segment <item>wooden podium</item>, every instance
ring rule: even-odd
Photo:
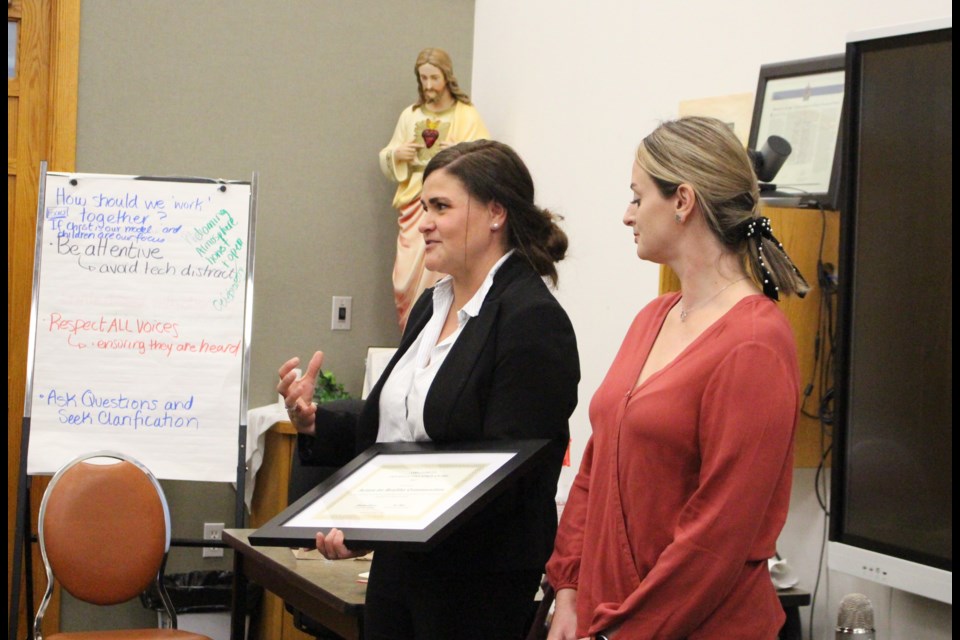
[[[775,234],[812,288],[803,300],[795,296],[784,297],[778,302],[790,322],[797,344],[801,383],[804,387],[812,381],[814,387],[811,396],[806,400],[805,411],[816,414],[820,401],[817,382],[823,362],[819,362],[815,371],[815,342],[819,324],[822,293],[817,277],[817,260],[838,266],[839,229],[839,214],[835,211],[821,212],[815,209],[803,209],[764,207],[763,214],[769,218]],[[829,444],[829,439],[822,441],[820,422],[815,418],[801,414],[795,441],[795,467],[813,468],[819,465],[822,453]],[[680,286],[679,280],[672,270],[663,265],[660,275],[660,293],[678,290]]]
[[[251,505],[250,527],[257,529],[288,506],[288,488],[290,479],[292,457],[296,452],[297,432],[289,421],[275,423],[266,433],[264,445],[264,457],[258,473]],[[275,594],[265,591],[261,607],[261,614],[256,637],[280,640],[315,640],[314,637],[298,630],[293,623],[293,617],[284,607],[284,602]]]

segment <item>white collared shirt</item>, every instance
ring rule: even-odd
[[[453,302],[453,282],[451,276],[445,276],[433,289],[433,314],[427,324],[398,362],[382,388],[379,400],[380,418],[377,442],[430,441],[423,422],[423,412],[426,396],[439,369],[468,321],[477,315],[493,283],[494,275],[511,254],[511,249],[492,268],[476,293],[457,313],[457,327],[452,334],[438,343],[440,334]]]

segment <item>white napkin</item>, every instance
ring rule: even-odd
[[[785,559],[773,557],[768,559],[768,569],[773,583],[777,589],[786,589],[794,586],[800,581]]]
[[[262,464],[265,438],[266,432],[276,423],[288,420],[288,415],[281,400],[277,404],[249,409],[247,415],[247,437],[246,466],[244,499],[249,514],[251,506],[257,472]]]

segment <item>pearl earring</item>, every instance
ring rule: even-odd
[[[498,227],[501,226],[497,223],[493,223],[491,226],[491,227],[492,230],[496,230],[500,228]]]

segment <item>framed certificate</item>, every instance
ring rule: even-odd
[[[548,440],[524,440],[520,441],[490,441],[475,443],[382,443],[372,446],[249,536],[252,546],[315,547],[315,532],[335,527],[343,531],[346,545],[356,549],[401,548],[429,549],[446,537],[458,526],[486,505],[532,467],[545,453]]]

